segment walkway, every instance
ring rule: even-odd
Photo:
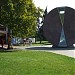
[[[57,54],[59,54],[64,55],[75,58],[75,50],[56,50],[54,51],[49,51]]]
[[[23,46],[13,46],[14,50],[16,47],[16,49],[29,50],[44,51],[51,52],[58,54],[64,55],[75,58],[75,48],[51,48],[51,45],[42,45],[40,46],[27,46],[29,47]],[[5,47],[6,47],[6,46],[5,45]]]
[[[40,46],[27,46],[29,47],[21,46],[16,46],[16,48],[24,50],[30,50],[43,51],[52,52],[58,54],[64,55],[75,58],[75,48],[51,48],[51,45],[44,45]],[[14,46],[14,48],[15,48],[15,47]]]

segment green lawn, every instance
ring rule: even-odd
[[[48,52],[40,51],[30,51],[24,50],[26,51],[21,51],[5,52],[0,52],[0,75],[75,75],[75,59],[73,58],[72,58],[65,56],[52,53]]]
[[[52,44],[47,41],[41,41],[41,43],[40,45],[40,41],[36,41],[38,42],[31,44],[34,46],[46,45],[50,45]]]

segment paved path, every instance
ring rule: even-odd
[[[75,58],[75,48],[51,48],[51,46],[49,45],[43,45],[41,46],[27,46],[29,47],[21,46],[17,47],[17,48],[25,50],[36,50],[39,51],[37,50],[42,51],[53,52],[54,53],[64,55]]]
[[[59,54],[64,55],[75,58],[75,50],[56,50],[54,51],[49,51],[57,54]]]
[[[64,55],[75,58],[75,48],[50,48],[53,46],[49,45],[42,45],[40,46],[27,46],[29,47],[23,46],[12,46],[15,48],[25,50],[36,50],[39,51],[37,50],[42,51],[53,52],[54,53]],[[5,47],[6,47],[6,46],[5,45]]]

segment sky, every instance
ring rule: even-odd
[[[35,2],[36,7],[39,7],[45,10],[46,6],[47,8],[47,10],[48,12],[57,7],[66,6],[68,6],[75,9],[75,0],[33,0],[34,4]]]

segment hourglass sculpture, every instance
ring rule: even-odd
[[[53,47],[72,47],[75,42],[75,10],[73,8],[67,7],[59,7],[57,8],[56,8],[49,12],[45,17],[43,27],[43,31],[44,35],[49,42],[53,44]]]

